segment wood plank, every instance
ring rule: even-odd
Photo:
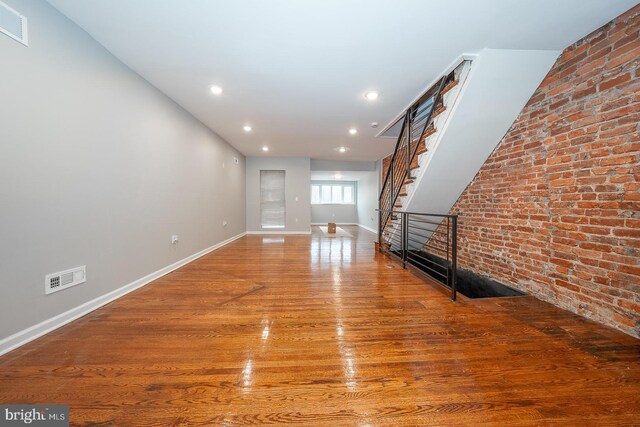
[[[372,249],[376,235],[356,227],[344,226],[355,237],[327,238],[315,228],[311,236],[246,236],[78,320],[0,358],[0,403],[70,403],[72,425],[96,424],[121,425],[233,425],[262,424],[407,426],[412,425],[577,425],[634,424],[640,417],[640,341],[529,297],[451,301],[438,283],[428,283]]]

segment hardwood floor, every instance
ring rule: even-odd
[[[427,283],[373,251],[374,235],[356,227],[343,227],[355,237],[326,238],[315,226],[313,236],[247,236],[46,336],[0,358],[0,403],[70,403],[72,425],[246,425],[295,424],[308,426],[539,425],[640,425],[640,341],[528,297],[451,301],[440,285]]]

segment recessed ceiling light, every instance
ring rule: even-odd
[[[262,151],[266,152],[269,151],[269,147],[265,146],[263,146],[262,149]]]
[[[220,86],[214,85],[210,87],[211,92],[216,95],[218,95],[222,94],[223,90]]]
[[[357,132],[357,129],[353,128],[352,127],[349,131],[350,134],[353,135],[357,134],[358,130]]]
[[[252,131],[252,127],[248,125],[245,125],[243,128],[245,132],[250,132]]]
[[[365,93],[364,97],[369,101],[374,101],[378,99],[379,95],[379,93],[375,91],[370,91],[366,93]]]
[[[342,146],[334,148],[334,151],[337,151],[341,153],[344,153],[350,150],[349,147]]]

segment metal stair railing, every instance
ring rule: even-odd
[[[411,175],[412,166],[416,160],[416,154],[421,143],[425,139],[425,134],[433,121],[433,114],[441,102],[443,89],[454,77],[453,72],[440,79],[417,101],[405,112],[403,123],[389,166],[386,172],[379,199],[379,236],[388,229],[389,221],[392,217],[392,212],[405,184],[416,178]]]
[[[405,269],[407,265],[412,265],[450,288],[452,301],[456,301],[457,297],[457,229],[458,215],[421,213],[392,210],[383,212],[390,218],[390,223],[398,232],[382,235],[378,245],[379,251],[398,257]]]

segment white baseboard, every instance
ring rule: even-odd
[[[246,234],[249,235],[309,235],[311,234],[311,230],[307,231],[278,231],[276,230],[272,231],[268,231],[261,230],[257,231],[247,231]]]
[[[142,287],[155,280],[207,254],[244,236],[246,233],[243,232],[224,241],[212,246],[139,279],[124,286],[67,311],[21,331],[0,340],[0,355],[7,353],[66,324],[83,316],[137,289]]]
[[[355,223],[335,223],[337,225],[352,226],[356,226],[359,224]],[[325,226],[329,223],[325,222],[322,222],[324,223],[311,223],[311,225],[320,226]]]
[[[377,235],[378,233],[378,231],[373,229],[373,228],[366,226],[362,224],[356,224],[360,227]]]

